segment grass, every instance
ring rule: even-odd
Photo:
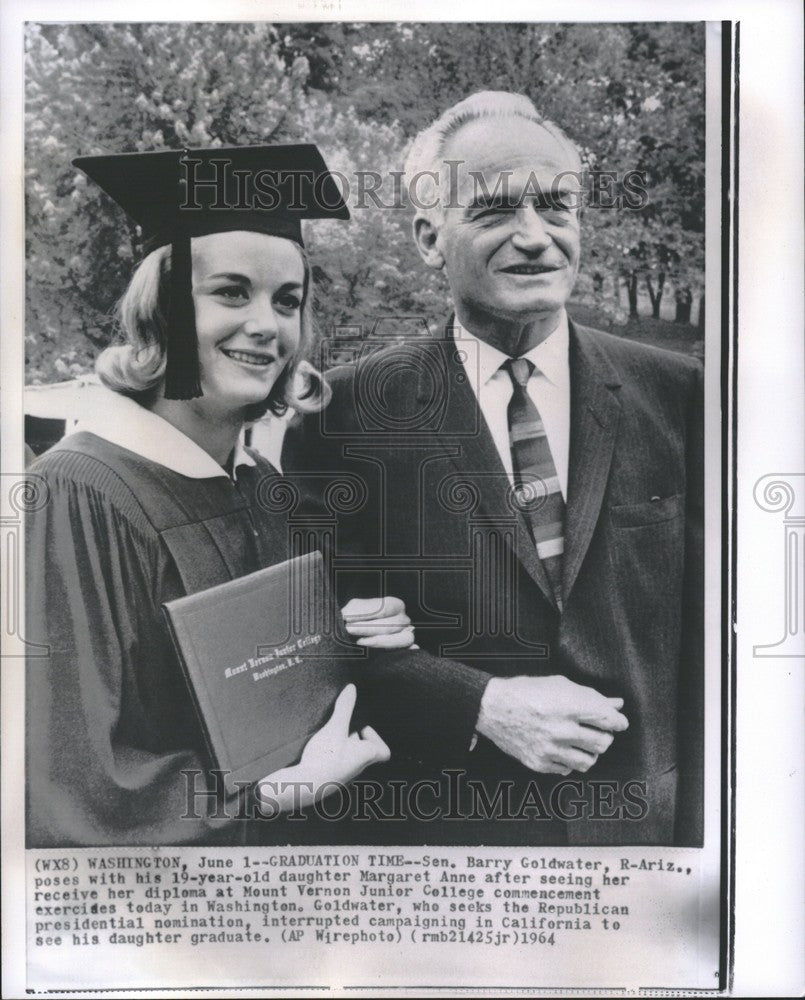
[[[646,343],[664,349],[703,357],[703,345],[702,332],[696,326],[645,316],[629,319],[625,325],[609,327],[602,323],[602,314],[586,304],[570,302],[568,306],[568,312],[571,318],[582,324],[606,330],[614,335],[623,337],[638,342]]]

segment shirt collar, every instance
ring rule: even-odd
[[[75,431],[88,431],[109,442],[124,448],[146,459],[192,479],[216,478],[222,476],[230,478],[226,470],[220,465],[202,448],[172,424],[128,397],[102,387],[98,394],[98,408],[96,413],[78,421]],[[255,466],[256,462],[247,452],[239,439],[235,447],[232,479],[236,478],[236,470],[240,465]]]
[[[547,338],[523,355],[553,384],[561,388],[569,385],[569,330],[567,312],[562,310],[557,327]],[[476,337],[462,326],[456,316],[454,323],[456,331],[456,340],[468,341],[477,344],[479,384],[484,385],[492,379],[509,356],[495,347]]]
[[[561,387],[569,386],[569,330],[567,313],[563,309],[558,326],[547,338],[524,355],[554,386]]]

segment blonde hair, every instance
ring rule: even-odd
[[[148,406],[155,399],[164,379],[167,347],[171,257],[170,246],[164,246],[150,253],[138,266],[116,310],[118,324],[126,343],[108,347],[97,358],[95,367],[100,379],[109,388]],[[281,416],[289,406],[300,412],[316,412],[329,402],[330,390],[322,376],[309,361],[317,340],[316,328],[313,319],[310,289],[311,271],[306,253],[300,245],[305,271],[303,299],[300,321],[300,341],[297,350],[278,378],[264,402],[247,408],[246,419],[252,422],[268,412]]]
[[[481,91],[471,95],[449,108],[429,126],[416,136],[407,155],[404,170],[407,191],[417,190],[422,207],[417,207],[416,216],[426,219],[437,228],[444,220],[443,193],[449,189],[449,172],[445,159],[445,151],[449,141],[463,126],[480,119],[506,119],[519,118],[541,126],[561,144],[578,173],[582,172],[582,162],[578,149],[557,125],[540,114],[531,100],[524,95],[503,91]]]

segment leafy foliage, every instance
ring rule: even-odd
[[[478,89],[507,89],[526,93],[577,142],[592,170],[645,172],[649,202],[638,211],[590,208],[584,217],[584,257],[577,296],[618,322],[625,319],[619,284],[652,276],[681,289],[702,287],[704,208],[704,36],[701,24],[592,25],[387,23],[369,24],[169,24],[30,25],[27,38],[26,177],[27,277],[26,344],[30,379],[49,381],[86,371],[114,333],[112,311],[138,257],[137,234],[121,212],[69,165],[75,156],[107,152],[301,140],[318,142],[331,166],[347,177],[353,222],[316,224],[308,235],[315,276],[319,324],[326,331],[348,323],[368,330],[378,318],[414,314],[439,319],[447,310],[445,281],[422,265],[410,239],[410,209],[390,206],[394,200],[393,171],[400,171],[409,139],[451,103]],[[374,196],[371,178],[361,185],[358,171],[374,171],[384,179]]]

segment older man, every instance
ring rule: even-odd
[[[377,842],[636,844],[697,844],[702,838],[702,411],[700,366],[693,360],[578,326],[564,311],[576,279],[580,253],[580,155],[565,135],[520,95],[485,92],[461,101],[416,138],[406,167],[415,205],[414,238],[426,266],[445,271],[455,307],[441,336],[382,351],[330,373],[333,401],[324,414],[308,417],[290,430],[283,457],[286,470],[302,471],[308,484],[346,473],[361,479],[367,496],[339,518],[335,564],[345,588],[400,595],[416,624],[417,642],[442,659],[365,675],[374,720],[394,751],[385,779],[400,795],[395,816],[373,830]]]

